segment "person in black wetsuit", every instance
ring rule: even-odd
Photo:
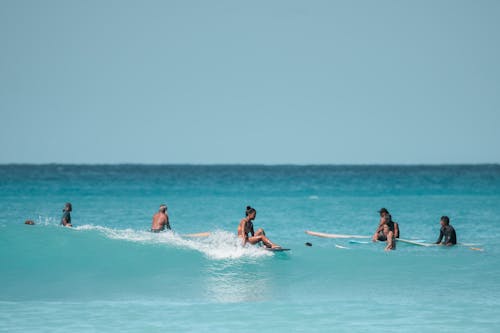
[[[455,229],[450,225],[450,221],[448,216],[442,216],[440,220],[441,227],[440,232],[440,234],[436,243],[437,244],[449,246],[457,244],[457,239]],[[443,239],[444,237],[444,241],[442,241]]]
[[[72,204],[68,202],[67,204],[66,202],[64,209],[63,208],[63,213],[60,224],[66,227],[72,227],[71,221],[71,217],[70,213],[72,210]]]

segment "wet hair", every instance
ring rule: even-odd
[[[68,202],[66,203],[65,204],[63,211],[64,213],[66,210],[66,208],[69,208],[69,210],[72,210],[72,204]]]
[[[161,210],[165,210],[165,211],[169,208],[167,208],[166,204],[161,204],[159,208],[160,212]]]
[[[256,214],[256,210],[250,206],[247,206],[246,209],[246,216],[248,216],[253,213],[255,212]]]
[[[389,212],[386,208],[382,208],[379,210],[379,214],[382,214],[380,215],[385,214],[389,214]]]
[[[389,214],[385,214],[384,218],[384,222],[386,220],[389,222],[393,221],[392,220],[392,216]]]
[[[448,216],[442,216],[441,218],[441,222],[442,221],[447,225],[449,225],[450,221]]]

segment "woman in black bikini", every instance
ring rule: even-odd
[[[253,221],[256,216],[256,210],[249,206],[247,206],[246,213],[246,217],[241,220],[238,227],[238,237],[242,238],[242,243],[244,246],[247,242],[254,245],[261,242],[267,247],[272,248],[280,248],[280,246],[273,243],[266,237],[264,230],[260,228],[254,233]],[[249,233],[251,235],[249,238]]]

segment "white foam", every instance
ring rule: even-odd
[[[36,221],[35,220],[35,224],[46,226],[57,226],[61,223],[54,218],[52,217],[47,217],[39,215]]]
[[[139,231],[131,229],[114,229],[100,226],[90,225],[83,225],[74,228],[75,230],[82,231],[96,230],[108,238],[133,242],[155,244],[160,244],[185,249],[189,249],[198,251],[202,253],[210,259],[220,260],[225,259],[252,258],[266,256],[272,256],[272,253],[265,251],[261,248],[250,245],[243,247],[240,240],[235,234],[224,231],[217,231],[213,232],[207,237],[192,239],[186,239],[175,233],[170,231],[158,233],[152,233],[148,231]]]

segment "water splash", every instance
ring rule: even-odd
[[[84,225],[73,228],[77,231],[97,231],[109,239],[122,240],[132,242],[147,244],[158,244],[177,248],[194,250],[200,252],[210,259],[218,260],[246,258],[254,258],[266,256],[272,256],[273,254],[257,246],[248,245],[242,247],[241,240],[235,235],[226,231],[219,230],[210,233],[208,237],[192,239],[187,239],[174,232],[168,231],[160,233],[152,233],[148,231],[139,231],[131,229],[115,229],[101,226],[89,225]]]

